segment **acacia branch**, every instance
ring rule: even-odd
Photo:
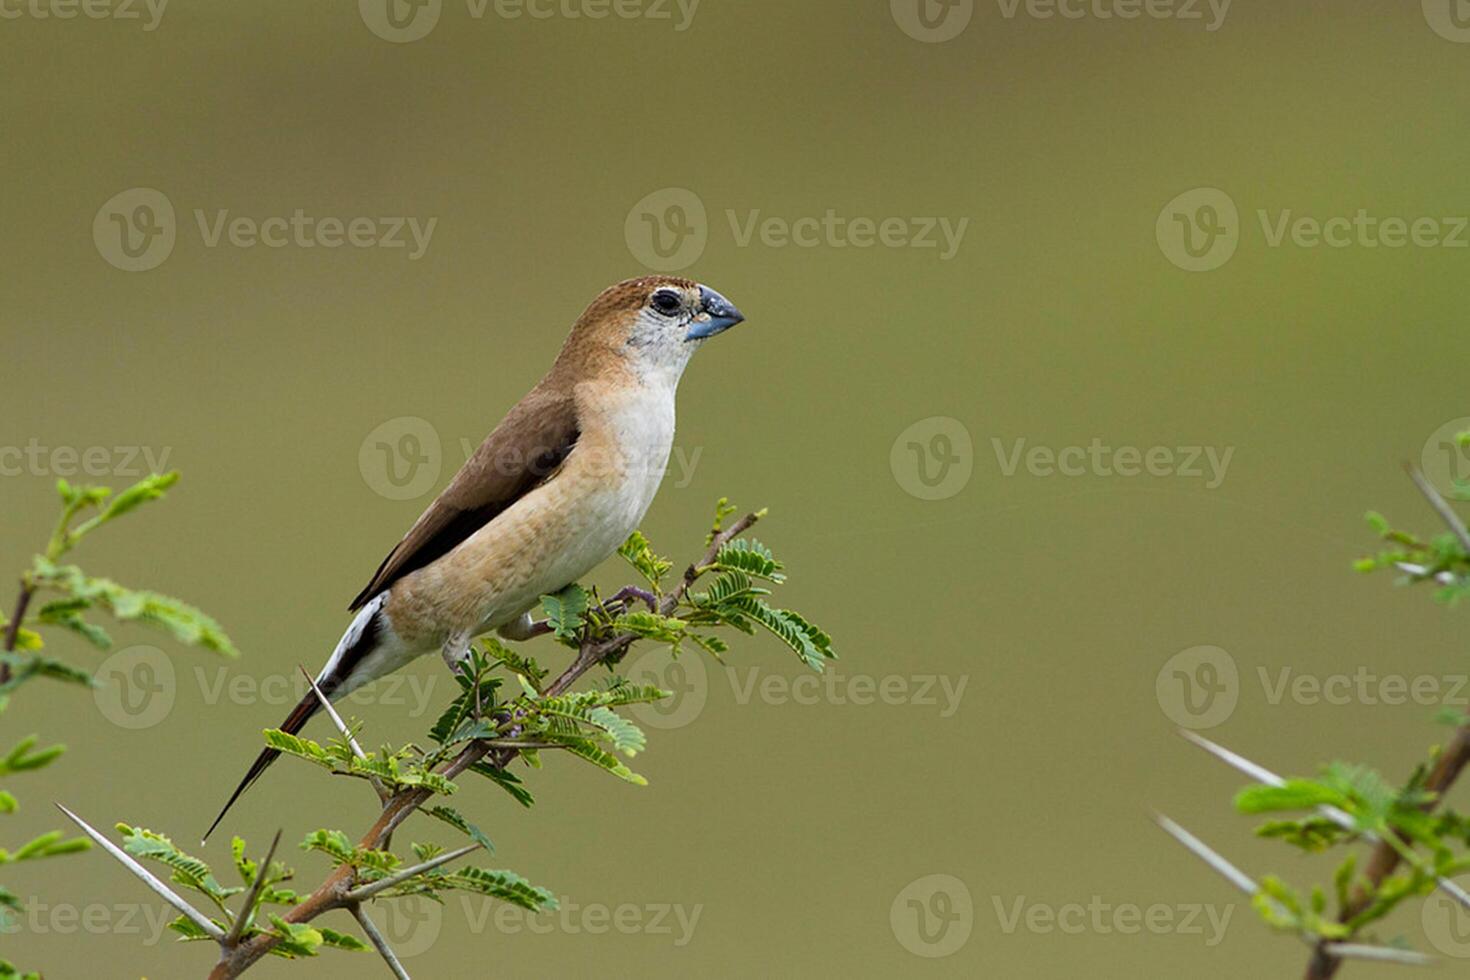
[[[345,909],[357,916],[360,911],[353,895],[357,870],[347,863],[336,868],[320,886],[282,917],[291,924],[308,922],[331,910]],[[755,524],[763,514],[752,512],[712,534],[704,554],[687,568],[679,581],[658,603],[658,612],[667,617],[675,611],[691,587],[714,563],[721,548]],[[574,661],[541,693],[548,698],[562,694],[592,668],[626,651],[640,637],[631,633],[623,633],[600,641],[584,640]],[[360,849],[381,849],[403,822],[433,796],[432,790],[406,787],[388,798],[379,817],[358,842]],[[222,948],[222,956],[210,974],[208,980],[233,980],[268,953],[279,940],[271,933],[260,933],[232,946]],[[450,780],[488,756],[493,767],[503,769],[520,754],[520,748],[497,746],[490,740],[473,741],[436,771]],[[383,945],[378,950],[388,958],[392,954]]]
[[[1364,874],[1367,883],[1357,886],[1339,915],[1339,922],[1348,922],[1366,909],[1371,903],[1378,887],[1395,871],[1403,859],[1401,851],[1410,845],[1400,839],[1389,839],[1397,834],[1390,829],[1374,847]],[[1423,786],[1432,796],[1420,807],[1425,813],[1432,810],[1470,762],[1470,714],[1466,714],[1449,743],[1439,754]],[[1416,470],[1410,467],[1409,473],[1416,486],[1470,555],[1470,536],[1463,522],[1435,487]],[[1331,980],[1342,965],[1342,956],[1326,940],[1317,942],[1304,975],[1307,980]]]
[[[1262,783],[1281,788],[1287,784],[1284,778],[1191,730],[1180,728],[1178,734],[1218,759]],[[1352,816],[1335,806],[1325,804],[1315,807],[1314,811],[1350,833],[1361,834],[1364,839],[1376,844],[1381,839],[1370,831],[1361,830]],[[1452,880],[1442,875],[1435,875],[1438,887],[1459,904],[1470,910],[1470,895]]]
[[[1399,848],[1410,846],[1400,840],[1392,843],[1386,837],[1397,832],[1389,830],[1374,847],[1363,875],[1367,882],[1355,888],[1346,907],[1340,911],[1339,922],[1347,922],[1363,912],[1371,903],[1376,890],[1397,868],[1403,859]],[[1457,728],[1450,742],[1439,755],[1423,786],[1434,795],[1420,809],[1430,812],[1470,762],[1470,716]],[[1342,965],[1342,956],[1327,940],[1321,940],[1316,944],[1304,975],[1307,980],[1330,980]]]

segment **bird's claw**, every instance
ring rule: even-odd
[[[646,603],[650,611],[657,612],[657,598],[649,591],[633,586],[626,586],[610,598],[609,603],[619,603],[626,607],[635,599]]]

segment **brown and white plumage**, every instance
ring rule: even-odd
[[[349,607],[356,615],[316,682],[333,701],[429,652],[441,651],[451,660],[463,654],[474,636],[519,623],[543,594],[553,593],[582,577],[614,551],[639,524],[657,491],[673,444],[676,386],[692,353],[708,338],[744,319],[735,307],[713,290],[682,278],[655,276],[625,281],[605,290],[577,320],[549,373],[510,411],[389,554]],[[210,834],[236,800],[279,754],[269,749],[262,752],[210,828]],[[310,692],[280,726],[287,732],[298,732],[319,706]]]

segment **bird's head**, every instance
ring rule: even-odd
[[[621,282],[603,291],[577,322],[568,341],[566,353],[596,350],[613,353],[639,374],[672,374],[676,380],[691,356],[708,339],[744,321],[744,316],[731,302],[714,289],[691,280],[669,276],[650,276]]]

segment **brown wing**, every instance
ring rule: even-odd
[[[515,406],[468,460],[445,489],[383,561],[370,582],[348,607],[354,612],[401,577],[427,565],[448,553],[553,473],[571,451],[580,433],[572,394],[538,386]]]

